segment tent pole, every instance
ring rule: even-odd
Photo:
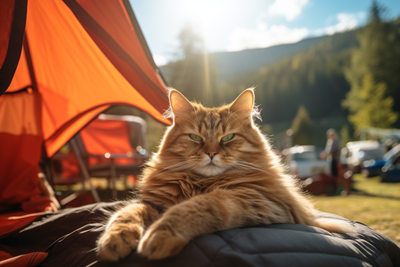
[[[90,189],[95,202],[99,202],[101,201],[99,196],[91,181],[89,173],[84,163],[80,153],[79,150],[78,146],[76,143],[75,139],[73,137],[70,142],[75,153],[77,159],[79,163],[85,182],[86,181],[89,183]]]
[[[25,33],[23,41],[24,46],[24,50],[26,57],[29,73],[31,80],[32,85],[32,89],[37,92],[38,92],[37,83],[33,66],[32,59],[29,46],[28,39],[26,32]]]
[[[0,97],[7,90],[11,83],[17,67],[21,55],[24,35],[25,33],[25,28],[27,12],[27,0],[14,0],[14,4],[12,12],[7,8],[3,8],[0,12],[0,16],[2,17],[2,23],[10,20],[11,26],[9,34],[8,45],[6,45],[7,50],[3,62],[0,63]],[[5,24],[1,24],[3,29]],[[4,48],[4,43],[2,43],[2,48]]]
[[[33,63],[26,31],[23,38],[23,46],[28,67],[29,74],[31,81],[31,86],[34,96],[35,105],[34,106],[35,110],[34,111],[36,115],[36,124],[40,130],[40,134],[43,141],[42,146],[42,152],[41,161],[43,163],[38,165],[42,165],[42,169],[45,173],[45,178],[54,190],[55,190],[54,182],[54,178],[52,174],[50,164],[52,163],[47,155],[47,153],[43,138],[42,115],[42,97],[38,89]],[[60,205],[61,204],[58,200],[54,197]]]

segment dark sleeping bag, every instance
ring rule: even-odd
[[[38,266],[128,266],[132,267],[163,266],[202,266],[280,266],[284,267],[293,266],[320,266],[324,267],[335,266],[379,266],[383,267],[400,266],[400,249],[391,240],[362,224],[353,221],[357,234],[333,234],[318,228],[294,224],[278,224],[236,228],[200,236],[191,241],[177,256],[157,261],[149,261],[134,252],[118,263],[99,260],[96,254],[96,240],[103,231],[106,219],[119,203],[113,203],[99,203],[78,208],[62,210],[39,218],[29,225],[0,238],[0,250],[14,256],[36,252],[48,252],[47,257]],[[320,217],[331,217],[346,220],[338,216],[321,212]]]

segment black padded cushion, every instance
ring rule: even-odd
[[[209,266],[296,266],[300,267],[305,266],[380,266],[385,267],[400,266],[400,250],[391,240],[362,224],[357,222],[352,222],[357,232],[356,234],[333,234],[318,228],[294,224],[278,224],[236,228],[200,236],[191,241],[177,256],[157,261],[149,261],[134,252],[124,259],[117,263],[111,263],[99,260],[96,255],[95,246],[98,237],[104,229],[104,223],[106,219],[121,203],[100,203],[77,208],[64,210],[42,217],[26,227],[8,235],[0,238],[0,249],[14,256],[36,251],[45,251],[49,253],[47,259],[39,266],[128,266],[132,267],[169,266]],[[333,217],[343,220],[347,220],[335,215],[320,212],[319,217]]]

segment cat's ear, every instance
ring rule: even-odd
[[[174,89],[170,89],[169,94],[170,107],[172,112],[175,116],[181,114],[186,114],[191,111],[193,111],[193,107],[191,103],[178,91]]]
[[[254,95],[253,88],[248,88],[250,89],[247,89],[238,96],[235,101],[231,104],[230,109],[231,112],[244,115],[246,117],[250,117],[252,113],[254,104]]]

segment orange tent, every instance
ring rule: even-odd
[[[0,205],[11,206],[26,201],[39,193],[37,185],[37,177],[39,161],[51,157],[73,136],[100,113],[113,105],[130,105],[146,112],[161,122],[170,124],[160,116],[168,107],[168,100],[164,82],[153,60],[128,0],[111,0],[107,1],[85,0],[0,0],[0,95],[4,92],[0,99]]]

